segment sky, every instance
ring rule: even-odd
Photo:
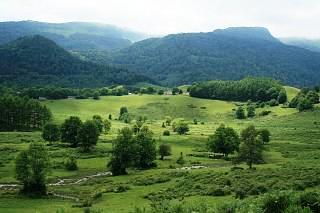
[[[76,21],[97,22],[115,25],[120,27],[137,31],[152,35],[163,35],[172,33],[189,32],[206,32],[222,28],[244,26],[259,26],[268,28],[275,37],[291,37],[320,38],[320,0],[0,0],[0,21],[10,21],[29,20],[60,23],[65,22]]]

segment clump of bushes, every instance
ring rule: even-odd
[[[168,130],[164,130],[163,135],[164,136],[170,136],[170,131]]]

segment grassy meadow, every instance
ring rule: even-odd
[[[112,128],[109,134],[104,134],[100,136],[98,144],[90,153],[82,153],[79,149],[66,147],[61,142],[47,147],[51,156],[52,171],[48,179],[48,183],[56,183],[60,179],[78,180],[84,177],[107,171],[107,165],[112,147],[112,142],[120,128],[129,125],[117,120],[120,107],[126,106],[130,114],[137,116],[142,115],[148,118],[146,123],[154,133],[154,138],[158,145],[162,143],[170,144],[172,149],[172,155],[164,160],[156,160],[157,167],[146,171],[130,170],[128,175],[116,177],[102,176],[88,179],[79,184],[72,184],[60,186],[49,186],[50,197],[39,199],[31,199],[17,195],[17,189],[5,188],[0,188],[0,212],[13,213],[24,213],[35,212],[39,213],[64,212],[84,212],[76,204],[92,197],[93,202],[92,209],[113,213],[128,212],[133,211],[135,207],[142,207],[149,208],[152,198],[161,198],[170,199],[174,202],[184,200],[188,202],[204,202],[213,207],[219,204],[234,200],[240,188],[250,197],[267,191],[282,190],[297,190],[320,189],[320,110],[318,105],[313,111],[298,113],[296,109],[291,109],[280,106],[257,109],[256,114],[263,110],[271,110],[270,114],[266,116],[257,116],[251,119],[237,120],[234,116],[234,109],[241,103],[199,99],[183,95],[172,96],[158,95],[130,95],[119,97],[111,96],[103,97],[99,100],[59,100],[42,102],[52,111],[55,124],[60,123],[69,116],[78,116],[83,120],[90,119],[94,115],[100,115],[105,118],[112,114]],[[265,146],[264,164],[255,165],[256,170],[248,171],[246,165],[241,164],[244,170],[230,170],[234,166],[230,161],[208,158],[206,151],[206,144],[208,136],[212,134],[221,123],[234,128],[239,132],[252,123],[258,128],[268,128],[272,135],[270,143]],[[0,184],[16,184],[14,173],[14,160],[19,151],[26,149],[29,143],[35,141],[42,141],[41,132],[1,132],[0,137]],[[187,135],[181,136],[173,133],[170,126],[163,128],[162,123],[167,115],[175,119],[182,118],[189,123],[190,131]],[[64,169],[63,163],[70,154],[77,155],[79,170],[71,172]],[[198,169],[181,169],[176,161],[182,152],[186,161],[185,167],[200,165],[205,167]],[[299,91],[294,88],[286,87],[290,99]],[[165,129],[170,130],[171,136],[161,135]],[[216,194],[218,188],[223,188],[223,194]],[[197,118],[198,124],[192,122]],[[55,195],[69,196],[64,198]],[[258,193],[251,189],[257,189]]]

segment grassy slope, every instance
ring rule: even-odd
[[[191,98],[186,96],[161,96],[145,95],[141,96],[134,95],[119,97],[103,97],[100,101],[88,100],[69,100],[49,101],[44,103],[53,111],[55,122],[59,123],[68,116],[77,115],[84,119],[89,119],[95,114],[99,114],[105,117],[110,113],[117,117],[120,106],[127,106],[130,112],[136,115],[146,115],[149,119],[148,124],[155,133],[155,138],[158,144],[163,142],[172,144],[173,156],[164,161],[157,160],[158,168],[146,171],[130,171],[130,175],[121,177],[100,178],[79,186],[59,187],[49,189],[59,193],[83,197],[89,197],[94,191],[101,190],[120,184],[130,185],[130,189],[126,192],[120,193],[103,193],[102,197],[95,201],[94,208],[102,208],[107,212],[127,212],[133,209],[135,205],[148,206],[149,201],[143,197],[151,192],[157,192],[164,189],[175,187],[176,182],[182,178],[170,176],[170,181],[146,186],[137,186],[131,182],[137,179],[148,179],[165,175],[165,173],[176,171],[168,166],[177,166],[175,162],[181,152],[188,154],[199,154],[205,147],[207,136],[213,133],[215,128],[222,123],[235,128],[239,131],[249,124],[253,124],[260,128],[268,128],[272,133],[272,142],[268,146],[265,156],[267,163],[258,166],[259,170],[266,168],[278,168],[282,165],[292,164],[301,165],[314,165],[319,163],[317,159],[311,158],[320,152],[310,148],[319,146],[320,126],[314,123],[320,118],[320,111],[316,110],[312,112],[296,113],[296,110],[277,107],[270,108],[271,115],[264,117],[258,117],[241,121],[234,119],[232,110],[236,105],[231,102],[215,101]],[[126,125],[118,121],[112,121],[113,127],[110,134],[101,136],[97,147],[93,153],[88,155],[82,154],[76,149],[64,148],[57,146],[49,147],[50,154],[53,162],[62,162],[71,152],[79,155],[78,163],[80,168],[78,172],[68,172],[61,168],[54,169],[48,181],[54,181],[60,177],[81,176],[106,170],[106,164],[110,155],[104,153],[110,151],[112,139],[116,136],[117,130]],[[5,163],[0,168],[0,183],[15,182],[13,160],[18,151],[27,148],[28,142],[41,140],[39,131],[31,133],[0,133],[0,139],[1,161]],[[60,207],[64,208],[66,212],[82,212],[80,208],[71,208],[72,201],[53,199],[30,200],[25,198],[15,198],[12,193],[0,194],[0,212],[53,212]],[[191,130],[189,135],[185,136],[172,135],[168,137],[161,136],[163,129],[161,125],[163,120],[168,115],[175,118],[182,117],[189,121]],[[187,166],[197,161],[210,168],[191,172],[200,175],[208,172],[213,174],[220,171],[228,171],[231,166],[230,162],[219,160],[212,160],[207,158],[186,156]],[[229,200],[234,198],[230,196],[221,198],[194,195],[186,199],[194,201],[205,199],[211,206],[222,200]],[[193,125],[191,121],[196,118],[205,124]],[[289,97],[298,91],[288,87]],[[4,147],[10,148],[10,154],[6,154]],[[301,156],[306,156],[303,160]]]

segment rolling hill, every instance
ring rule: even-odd
[[[138,75],[125,69],[116,68],[105,65],[97,65],[93,63],[83,61],[72,55],[52,41],[44,37],[37,35],[34,36],[22,37],[10,43],[0,47],[0,84],[11,86],[26,86],[51,85],[71,87],[100,87],[115,84],[133,84],[139,82],[149,82],[148,78],[141,75]]]
[[[134,43],[133,45],[107,55],[105,62],[121,66],[148,76],[166,85],[176,85],[189,84],[198,81],[218,79],[225,80],[236,80],[241,79],[247,76],[260,76],[271,77],[282,81],[287,84],[297,86],[314,85],[320,83],[320,54],[302,48],[286,45],[274,38],[267,29],[258,27],[252,28],[245,28],[230,28],[222,30],[217,30],[207,33],[189,33],[168,35],[162,38],[153,38]]]
[[[30,21],[22,21],[18,22],[0,22],[0,45],[10,42],[20,37],[34,35],[42,35],[52,40],[67,50],[77,51],[100,50],[112,50],[127,47],[133,42],[145,39],[147,36],[143,34],[121,29],[115,26],[102,24],[81,22],[57,23],[49,23]]]

